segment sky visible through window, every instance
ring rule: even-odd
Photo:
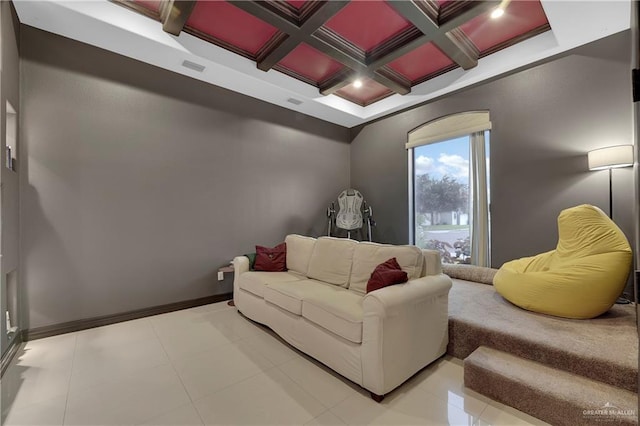
[[[415,175],[419,175],[427,173],[432,177],[436,179],[441,179],[445,174],[453,178],[462,183],[468,184],[469,174],[470,169],[469,166],[469,136],[466,136],[458,138],[416,147],[414,150],[414,171]],[[489,176],[490,160],[489,161],[490,131],[485,133],[487,177]]]
[[[415,158],[414,168],[416,176],[427,173],[433,178],[440,179],[446,174],[462,183],[468,183],[469,171],[469,136],[464,136],[459,138],[450,140],[445,143],[435,143],[416,147],[414,152]]]

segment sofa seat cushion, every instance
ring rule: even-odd
[[[337,291],[337,287],[315,280],[307,279],[293,282],[280,282],[270,283],[265,290],[264,297],[265,301],[269,302],[285,310],[297,315],[302,315],[302,308],[303,300],[309,297],[327,295]]]
[[[366,242],[360,242],[354,250],[353,259],[353,265],[351,270],[350,279],[349,290],[354,291],[363,295],[366,294],[367,284],[373,272],[378,265],[392,258],[396,258],[401,269],[407,273],[409,279],[415,279],[420,277],[423,269],[423,265],[424,257],[422,252],[417,246],[397,246]]]
[[[308,320],[354,343],[362,343],[362,332],[363,310],[362,304],[363,296],[359,294],[346,290],[337,289],[337,291],[311,295],[305,298],[302,305],[302,316]]]
[[[251,271],[240,274],[239,280],[239,288],[258,296],[264,298],[266,288],[273,283],[298,281],[305,278],[305,277],[289,272],[273,272]]]

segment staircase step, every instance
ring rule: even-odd
[[[634,392],[638,393],[638,335],[635,306],[627,305],[614,305],[610,311],[597,318],[586,320],[573,320],[554,317],[527,311],[509,303],[500,296],[492,286],[454,279],[449,298],[449,337],[448,354],[463,360],[481,346],[486,346],[572,373]]]
[[[565,426],[586,425],[597,425],[602,426],[603,422],[625,425],[638,425],[638,395],[632,392],[600,382],[487,347],[481,346],[464,360],[464,382],[465,386],[486,396],[524,412],[553,425]]]

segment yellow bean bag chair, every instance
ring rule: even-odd
[[[536,256],[523,258],[505,263],[494,276],[494,286],[501,295],[515,305],[528,310],[561,317],[577,319],[586,319],[598,316],[610,309],[625,287],[632,261],[632,254],[630,246],[625,236],[612,220],[599,208],[589,205],[581,205],[562,211],[558,219],[559,240],[556,249]]]

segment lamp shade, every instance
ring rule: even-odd
[[[588,164],[589,170],[598,170],[623,167],[628,167],[633,165],[634,158],[633,151],[633,145],[619,145],[598,149],[588,152]]]

